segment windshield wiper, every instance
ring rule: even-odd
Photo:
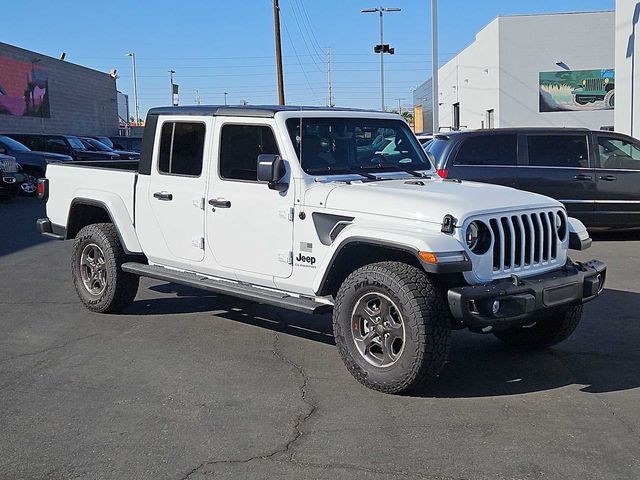
[[[320,173],[324,172],[336,174],[343,173],[349,173],[359,175],[368,179],[375,180],[381,180],[381,178],[361,170],[345,167],[335,168],[328,166],[323,168],[319,168],[309,169],[307,173]]]
[[[374,165],[373,164],[373,168],[391,168],[399,170],[410,174],[416,177],[423,178],[430,178],[430,175],[419,172],[415,170],[404,167],[398,164],[387,164],[379,163]]]

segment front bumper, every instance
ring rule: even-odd
[[[26,174],[18,173],[0,173],[0,195],[4,194],[13,196],[20,192],[20,185],[27,180]]]
[[[597,260],[592,260],[584,263],[574,263],[569,261],[559,270],[536,276],[521,279],[515,275],[510,279],[504,279],[488,284],[453,288],[448,291],[448,302],[453,318],[475,331],[486,331],[525,323],[535,313],[557,307],[582,304],[597,297],[603,291],[606,275],[606,264]],[[498,309],[494,301],[498,301]]]

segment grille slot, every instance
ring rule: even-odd
[[[541,267],[557,261],[562,243],[561,239],[557,236],[555,211],[542,211],[516,215],[488,218],[489,227],[493,236],[492,253],[494,274],[511,273]]]
[[[18,165],[16,161],[12,159],[3,159],[5,160],[0,160],[0,172],[9,173],[17,173],[18,171]]]

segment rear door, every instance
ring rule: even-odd
[[[595,223],[600,226],[613,227],[640,227],[640,143],[629,137],[614,134],[596,133],[594,139],[596,156],[597,194],[595,205]]]
[[[204,159],[208,158],[211,130],[204,121],[198,121],[188,117],[169,116],[159,118],[158,123],[159,136],[156,140],[146,200],[148,211],[143,213],[151,216],[160,235],[149,247],[152,251],[149,256],[161,259],[162,263],[170,265],[182,265],[186,262],[198,262],[203,260],[205,251],[204,227],[205,215],[204,197],[206,190],[207,178]],[[147,233],[153,230],[146,228]]]
[[[596,188],[595,171],[589,160],[589,152],[588,131],[583,133],[551,133],[529,134],[525,135],[524,164],[520,171],[519,188],[525,190],[545,195],[561,201],[565,206],[570,216],[576,217],[588,225],[593,225]]]
[[[512,187],[517,187],[518,169],[518,150],[517,135],[514,133],[470,135],[466,136],[451,154],[447,166],[447,174],[449,178],[456,178],[496,184]]]

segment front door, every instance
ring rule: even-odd
[[[233,271],[238,278],[243,278],[243,272],[271,277],[288,277],[292,271],[292,248],[293,224],[292,209],[294,202],[293,186],[282,192],[270,189],[266,183],[257,181],[257,158],[259,154],[280,154],[283,150],[276,139],[274,120],[255,121],[240,121],[218,117],[216,130],[220,133],[213,144],[219,158],[216,167],[210,169],[210,181],[207,196],[207,241],[217,265],[228,271]]]
[[[627,137],[612,135],[604,134],[596,134],[596,154],[597,195],[595,208],[596,222],[597,226],[616,227],[640,227],[640,144]]]
[[[589,160],[589,149],[588,136],[586,132],[577,134],[561,134],[551,133],[526,135],[526,140],[524,150],[524,165],[520,171],[518,188],[551,197],[560,201],[564,204],[569,215],[577,218],[587,225],[593,225],[596,182],[594,169]]]
[[[207,129],[205,123],[177,117],[159,118],[158,126],[161,136],[154,149],[153,167],[150,176],[146,201],[150,209],[156,228],[146,231],[150,232],[158,231],[161,237],[152,242],[151,249],[156,250],[151,256],[161,258],[169,265],[203,260],[205,251],[204,225],[205,219],[204,199],[207,178],[204,159],[209,157]]]

